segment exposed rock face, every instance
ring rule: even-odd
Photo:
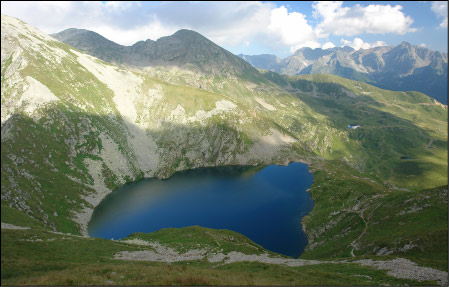
[[[270,120],[258,116],[266,111],[250,109],[257,102],[249,92],[246,98],[210,92],[203,89],[174,85],[155,79],[142,72],[135,72],[109,64],[72,48],[14,18],[2,15],[2,109],[2,184],[2,199],[11,207],[23,211],[54,229],[75,233],[78,227],[82,234],[87,235],[87,223],[95,206],[113,189],[124,183],[144,177],[167,177],[177,171],[196,167],[234,164],[283,163],[290,158],[306,161],[308,157],[291,151],[291,144],[299,144]],[[132,63],[181,66],[195,64],[195,68],[212,75],[236,75],[249,72],[261,77],[257,71],[247,63],[193,31],[181,30],[171,36],[154,41],[140,42],[131,47],[121,47],[92,32],[71,29],[59,35],[66,40],[80,35],[77,43],[94,54],[107,51],[102,57],[119,62],[117,56],[126,51],[121,59]],[[258,100],[273,111],[278,111],[281,103],[267,103],[268,92],[258,92]],[[248,82],[237,80],[235,85],[245,87]],[[63,225],[64,220],[73,221]],[[296,98],[297,106],[302,104]],[[65,192],[59,192],[62,185]]]
[[[255,56],[239,54],[238,56],[246,61],[255,67],[259,68],[260,69],[264,69],[270,71],[280,71],[280,70],[283,66],[282,60],[274,55],[265,54],[259,55],[253,55]]]
[[[131,46],[122,46],[111,41],[92,31],[71,28],[52,35],[55,38],[82,51],[106,61],[131,66],[141,67],[152,66],[162,66],[167,67],[172,66],[189,68],[207,74],[230,75],[242,75],[246,73],[258,76],[257,71],[250,65],[212,42],[198,33],[190,30],[180,30],[171,36],[163,37],[155,41],[152,40],[140,41]]]
[[[399,45],[394,47],[379,47],[356,51],[350,47],[334,48],[324,50],[320,49],[301,48],[292,55],[282,60],[272,55],[258,55],[254,56],[238,55],[256,67],[288,75],[326,73],[332,74],[352,79],[367,82],[382,88],[393,90],[409,91],[414,90],[422,92],[436,99],[442,103],[447,105],[447,79],[448,59],[447,54],[403,42]]]
[[[384,260],[374,261],[370,259],[364,259],[355,261],[339,260],[308,260],[287,258],[266,253],[256,254],[246,254],[241,252],[233,251],[223,254],[222,250],[217,249],[207,245],[200,249],[189,249],[181,253],[167,246],[162,245],[158,242],[152,242],[136,239],[131,240],[123,240],[124,243],[133,244],[144,246],[146,250],[132,251],[122,251],[115,254],[113,259],[120,260],[145,261],[165,262],[167,263],[185,261],[203,260],[207,259],[211,263],[229,264],[237,262],[259,262],[267,264],[285,265],[294,267],[301,266],[323,264],[359,264],[363,266],[371,266],[377,269],[386,270],[389,275],[397,278],[410,279],[421,281],[433,280],[438,282],[442,286],[447,286],[447,272],[421,266],[407,259],[401,258],[396,258],[392,260]]]
[[[312,162],[334,161],[378,176],[377,164],[389,162],[381,167],[383,172],[392,172],[391,159],[412,150],[421,152],[432,138],[435,154],[428,157],[428,162],[440,162],[439,171],[448,167],[445,158],[447,135],[440,133],[447,124],[447,112],[426,96],[419,93],[396,93],[375,88],[366,84],[329,75],[305,75],[285,80],[283,85],[274,84],[245,62],[192,31],[182,31],[154,42],[146,41],[132,47],[142,50],[129,56],[129,60],[138,62],[145,53],[161,67],[129,68],[105,62],[58,41],[16,19],[2,15],[1,141],[2,145],[1,193],[2,205],[19,214],[36,219],[44,226],[62,232],[87,235],[87,224],[96,205],[112,190],[125,183],[147,177],[165,178],[177,171],[206,166],[229,165],[285,164],[291,161]],[[335,227],[343,213],[320,226],[312,226],[310,218],[306,223],[312,249],[319,249],[324,232]],[[332,60],[328,52],[310,50],[304,54],[306,58]],[[97,53],[103,45],[121,53],[121,48],[103,39],[89,53]],[[368,61],[373,69],[383,65],[375,58]],[[347,129],[348,124],[362,124],[358,130]],[[339,61],[345,57],[343,49],[335,54]],[[351,229],[344,230],[338,236],[353,233]],[[448,182],[441,175],[437,180]],[[108,56],[112,58],[118,55],[111,52]],[[410,248],[401,243],[400,248]],[[437,174],[429,168],[429,174]]]

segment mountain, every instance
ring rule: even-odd
[[[281,66],[282,68],[281,59],[273,55],[265,54],[252,56],[240,54],[238,56],[246,61],[255,67],[271,71],[275,71],[280,70]]]
[[[164,55],[157,66],[118,65],[104,61],[59,41],[17,19],[1,15],[1,139],[2,285],[133,285],[267,285],[275,283],[302,285],[419,285],[445,284],[447,265],[447,109],[422,93],[388,91],[368,84],[331,75],[309,75],[289,76],[257,71],[238,57],[227,53],[196,33],[182,31],[153,44],[166,47],[166,51],[149,50],[149,54]],[[315,180],[309,191],[315,207],[301,222],[310,242],[301,259],[286,258],[268,251],[240,235],[230,231],[199,228],[166,229],[150,234],[134,234],[121,241],[92,238],[87,235],[87,225],[94,209],[105,196],[124,184],[149,177],[166,178],[179,171],[208,166],[286,164],[292,161],[308,163]],[[111,52],[118,47],[103,38],[90,53],[101,51],[104,43]],[[221,64],[229,65],[224,73],[220,72]],[[174,263],[173,259],[189,260]]]
[[[292,55],[282,60],[278,59],[274,61],[269,55],[257,56],[238,55],[244,59],[260,59],[256,61],[247,61],[256,67],[287,75],[308,74],[329,73],[347,78],[366,82],[385,89],[401,91],[417,91],[422,92],[434,98],[443,104],[447,104],[447,65],[448,61],[447,54],[403,42],[395,47],[377,47],[365,50],[361,49],[356,51],[350,47],[334,48],[324,50],[320,49],[302,48],[298,50]]]
[[[294,160],[306,162],[315,156],[312,150],[326,150],[331,143],[326,142],[314,143],[306,147],[305,141],[312,143],[317,135],[324,137],[334,134],[338,136],[339,131],[317,120],[320,116],[306,107],[302,101],[293,95],[285,95],[285,91],[274,84],[264,80],[264,76],[244,61],[220,48],[195,32],[182,30],[155,43],[158,48],[173,41],[178,44],[169,49],[154,52],[166,56],[158,63],[165,63],[167,67],[147,67],[143,70],[121,68],[78,51],[33,28],[14,18],[2,16],[2,166],[9,167],[2,170],[2,201],[43,222],[46,226],[60,231],[86,234],[86,225],[94,206],[109,192],[122,184],[144,177],[166,178],[176,171],[206,166],[227,165],[251,165],[289,162]],[[229,71],[236,71],[248,65],[258,78],[267,82],[260,85],[251,82],[244,76],[194,73],[185,67],[196,69],[214,61],[220,61],[211,70],[224,69],[219,55],[213,60],[204,60],[203,54],[194,55],[191,50],[183,47],[200,47],[208,55],[219,53],[229,58]],[[303,125],[308,124],[312,129],[290,132],[290,120],[285,120],[282,115],[287,112]],[[67,186],[65,193],[57,193],[58,186]],[[344,137],[337,140],[344,146]],[[110,42],[101,40],[111,48]],[[189,35],[194,35],[194,39],[187,39]]]
[[[447,104],[447,53],[435,52],[425,48],[411,45],[405,42],[395,47],[378,47],[366,50],[355,50],[349,47],[322,49],[301,48],[292,55],[282,60],[273,55],[268,54],[252,56],[240,54],[239,57],[246,61],[240,61],[231,53],[220,47],[201,35],[191,30],[181,30],[170,36],[161,38],[156,41],[148,40],[138,42],[131,46],[123,46],[115,43],[92,31],[71,28],[51,35],[55,38],[84,52],[108,62],[134,67],[167,66],[186,68],[205,74],[230,75],[244,76],[255,81],[261,81],[253,67],[288,75],[326,73],[366,82],[385,89],[404,91],[414,90],[422,92],[436,99],[443,104]]]
[[[145,41],[140,41],[131,46],[123,46],[115,43],[92,31],[71,28],[52,35],[51,36],[58,40],[105,61],[137,67],[154,66],[167,66],[186,67],[205,74],[236,75],[258,76],[257,71],[250,65],[214,43],[195,31],[183,29],[170,36],[163,37],[155,41],[149,39]]]
[[[105,38],[97,33],[88,30],[71,28],[72,29],[67,29],[59,33],[50,35],[52,36],[60,41],[68,44],[73,47],[78,47],[79,50],[84,51],[101,59],[105,61],[112,62],[119,64],[123,64],[123,55],[126,54],[127,47],[118,44]]]

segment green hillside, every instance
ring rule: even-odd
[[[227,73],[201,73],[200,67],[211,67],[212,58],[200,58],[199,63],[179,66],[174,65],[128,69],[92,57],[54,39],[17,19],[2,15],[1,101],[2,139],[1,152],[2,284],[11,285],[356,285],[442,284],[447,269],[447,111],[424,94],[385,91],[363,83],[328,75],[282,76],[245,69],[233,62],[244,61],[226,53]],[[94,209],[105,196],[121,185],[147,177],[167,178],[177,171],[208,166],[285,164],[292,161],[306,162],[315,179],[310,191],[316,206],[302,223],[310,242],[300,260],[269,252],[243,236],[227,230],[211,230],[198,227],[164,230],[150,234],[133,234],[124,242],[87,237],[87,224]],[[385,264],[397,258],[406,262],[406,277],[387,274],[389,268],[377,269],[368,259],[380,260]],[[221,48],[204,44],[207,39],[201,36],[201,48],[213,47],[213,51],[222,53]],[[193,260],[173,261],[169,258],[192,258]],[[347,125],[361,125],[351,130]]]

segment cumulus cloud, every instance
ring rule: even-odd
[[[289,13],[286,7],[282,6],[271,10],[270,24],[268,26],[268,31],[271,33],[270,38],[278,37],[281,42],[290,47],[290,51],[293,52],[300,48],[305,47],[317,48],[321,45],[316,40],[316,36],[314,30],[308,23],[303,14],[296,12]]]
[[[138,32],[147,32],[152,27],[148,21],[149,17],[145,17],[145,12],[141,8],[142,4],[139,2],[105,2],[83,1],[31,1],[27,2],[13,1],[7,2],[2,0],[1,5],[2,13],[18,18],[39,29],[47,33],[56,33],[68,28],[80,28],[95,31],[112,40],[122,44],[131,44],[137,41],[146,39],[149,36],[143,35],[137,36]],[[155,22],[153,17],[151,22]]]
[[[285,6],[277,7],[273,3],[249,2],[168,2],[150,11],[158,20],[166,26],[192,29],[202,34],[218,44],[231,46],[240,45],[245,46],[249,43],[261,43],[274,49],[281,49],[287,46],[292,52],[301,47],[319,47],[313,28],[309,25],[305,15],[298,12],[289,12]]]
[[[373,43],[369,43],[365,42],[360,38],[356,38],[351,41],[347,40],[342,38],[341,41],[342,42],[344,46],[348,46],[351,47],[356,50],[363,49],[368,49],[381,46],[387,46],[387,44],[383,41],[378,41]]]
[[[327,43],[323,44],[322,49],[330,49],[335,47],[335,45],[331,42],[325,42]]]
[[[268,2],[161,2],[130,2],[124,1],[94,2],[88,1],[44,2],[6,2],[1,2],[2,12],[20,19],[48,33],[55,33],[71,27],[92,30],[115,42],[125,45],[130,45],[140,40],[150,39],[155,40],[162,36],[168,36],[180,29],[190,29],[198,32],[220,45],[234,46],[239,45],[245,46],[249,43],[262,43],[274,49],[287,48],[294,50],[303,46],[318,47],[315,33],[303,14],[296,12],[290,12],[283,6],[277,8],[275,4]]]
[[[365,7],[358,4],[351,7],[343,7],[343,1],[326,1],[322,2],[315,2],[313,5],[313,16],[322,20],[317,26],[316,31],[322,37],[326,37],[330,34],[341,36],[352,36],[365,33],[380,34],[388,33],[403,34],[416,31],[416,29],[411,27],[413,20],[410,16],[406,16],[402,11],[402,6],[398,5],[393,6],[387,5],[376,5],[372,4]]]
[[[402,6],[378,5],[343,7],[342,2],[317,2],[313,3],[315,22],[319,24],[313,26],[306,15],[298,11],[292,11],[285,6],[278,7],[272,2],[186,2],[175,2],[105,1],[101,2],[85,1],[75,1],[53,2],[47,1],[11,2],[1,1],[2,13],[19,18],[47,33],[56,33],[68,28],[80,28],[94,31],[113,41],[123,45],[131,45],[138,41],[149,39],[156,40],[161,37],[170,35],[180,29],[190,29],[198,32],[220,45],[227,48],[254,46],[264,47],[266,52],[292,52],[303,47],[317,48],[322,45],[317,40],[330,35],[349,36],[365,33],[394,33],[401,34],[415,30],[411,26],[413,20],[401,12]],[[432,9],[444,17],[441,7],[435,4]],[[366,47],[373,44],[353,42],[354,46]],[[334,47],[334,43],[328,42],[321,46],[327,48]]]
[[[271,3],[249,2],[165,2],[149,10],[147,14],[151,15],[161,23],[164,27],[175,27],[179,29],[185,28],[197,31],[220,45],[237,45],[246,41],[253,42],[252,39],[257,38],[266,30],[270,22],[271,10],[276,7]]]
[[[443,18],[443,19],[439,26],[441,28],[447,28],[448,26],[448,2],[444,1],[433,1],[431,5],[431,10],[435,13],[438,18]]]

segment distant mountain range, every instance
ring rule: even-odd
[[[268,54],[250,56],[241,54],[239,56],[257,68],[272,71],[280,74],[293,75],[328,73],[355,80],[366,82],[381,88],[392,90],[407,91],[412,90],[422,92],[436,99],[446,105],[448,101],[448,54],[440,52],[402,42],[399,46],[379,47],[363,50],[355,50],[350,47],[338,47],[325,50],[321,49],[301,48],[292,55],[284,59]]]
[[[194,31],[182,30],[156,41],[142,41],[130,46],[121,46],[91,31],[72,29],[50,36],[16,18],[1,15],[1,140],[2,284],[7,285],[252,285],[377,285],[446,285],[447,270],[447,108],[420,92],[397,92],[381,89],[365,83],[327,74],[299,75],[292,76],[259,70]],[[241,235],[225,230],[214,230],[197,227],[182,229],[167,228],[153,234],[135,233],[123,241],[88,238],[88,224],[96,206],[111,192],[124,184],[146,178],[166,178],[178,171],[214,166],[263,166],[291,162],[306,162],[315,179],[309,191],[314,208],[301,222],[309,243],[299,262],[270,252]],[[410,54],[383,47],[376,57],[347,49],[321,50],[303,49],[296,60],[310,61],[301,70],[319,71],[321,61],[323,72],[364,70],[407,77],[427,73],[424,67],[438,70],[437,53],[422,55],[420,49],[410,48],[433,65],[406,69]],[[412,269],[400,278],[366,266],[364,262],[385,266],[399,266],[406,262]],[[155,263],[129,261],[119,256],[126,253],[141,256]],[[238,263],[228,258],[230,254],[242,259],[260,258],[261,262]],[[167,266],[180,251],[189,262]],[[350,69],[342,64],[352,58],[360,60]],[[392,59],[406,67],[396,72]],[[331,70],[323,64],[337,62]],[[283,264],[267,264],[266,258]],[[290,260],[300,265],[283,265]],[[368,71],[352,75],[368,76]],[[117,214],[118,221],[126,214]],[[441,67],[447,69],[447,59]],[[140,201],[135,207],[144,208]]]
[[[268,54],[251,56],[241,54],[237,56],[246,61],[241,61],[231,53],[220,47],[200,34],[190,30],[182,29],[170,36],[163,37],[155,41],[149,39],[145,41],[140,41],[130,46],[123,46],[107,39],[99,34],[88,30],[71,28],[61,32],[50,35],[58,40],[105,61],[121,65],[140,67],[153,66],[173,66],[184,67],[198,72],[227,76],[234,75],[255,78],[260,77],[255,68],[268,70],[281,74],[292,75],[325,73],[365,82],[385,89],[401,91],[419,91],[424,93],[444,104],[448,103],[447,94],[448,58],[446,53],[431,50],[404,42],[396,47],[379,47],[357,51],[350,47],[337,47],[325,50],[321,49],[301,48],[292,55],[284,59]]]

